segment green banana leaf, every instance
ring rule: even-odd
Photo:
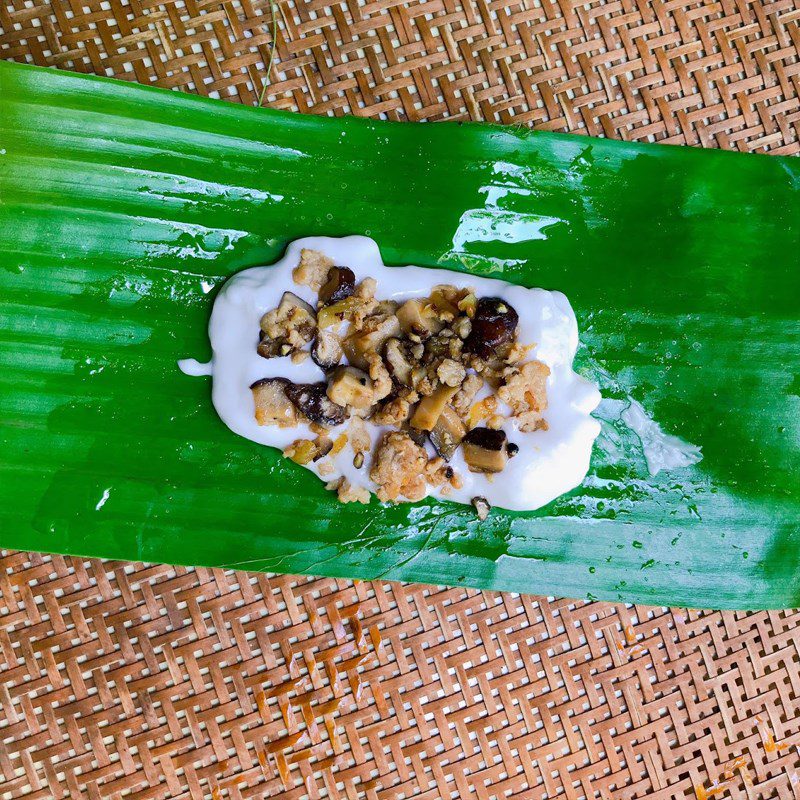
[[[311,117],[245,107],[102,79],[1,63],[0,85],[0,546],[68,554],[369,579],[382,578],[580,597],[720,608],[771,608],[798,605],[800,383],[800,163],[793,159],[608,141],[482,125],[412,124]],[[294,237],[359,233],[376,239],[387,263],[444,266],[566,292],[583,331],[578,370],[600,383],[605,397],[591,472],[581,487],[533,514],[496,511],[481,525],[467,507],[433,502],[399,506],[340,506],[313,475],[223,427],[211,406],[209,379],[189,379],[175,368],[178,357],[209,357],[206,325],[215,291],[232,272],[275,260]],[[700,463],[650,476],[640,438],[621,420],[621,410],[637,402],[665,431],[703,449]]]

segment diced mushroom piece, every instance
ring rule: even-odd
[[[374,393],[372,380],[366,373],[354,367],[348,366],[341,366],[334,371],[327,387],[327,395],[329,399],[338,405],[344,407],[349,406],[356,409],[367,409],[373,404]]]
[[[397,311],[397,317],[404,333],[424,339],[437,332],[442,328],[443,324],[434,316],[423,312],[424,306],[422,301],[415,299],[409,299]]]
[[[398,319],[394,314],[380,318],[368,318],[362,331],[347,340],[346,352],[350,361],[358,366],[367,368],[366,353],[379,353],[386,341],[399,335],[401,331]]]
[[[328,370],[334,368],[341,360],[343,356],[341,341],[337,335],[330,331],[323,330],[319,330],[311,351],[311,356],[313,361],[324,370]]]
[[[484,359],[488,359],[495,355],[498,347],[509,343],[513,340],[519,319],[517,312],[512,306],[501,298],[480,298],[477,304],[470,333],[464,343],[464,348],[466,352],[472,353]]]
[[[325,306],[337,303],[349,297],[354,293],[355,285],[355,276],[352,270],[346,267],[333,266],[329,271],[326,282],[319,290],[319,299],[322,305]]]
[[[508,460],[508,455],[506,447],[507,440],[506,435],[502,430],[493,430],[486,428],[475,428],[467,433],[462,442],[462,449],[465,461],[471,472],[486,473],[496,473],[503,470]]]
[[[258,425],[265,426],[292,427],[297,424],[297,417],[295,408],[287,395],[286,390],[290,383],[286,378],[266,378],[255,382],[250,386],[255,404],[255,418]]]
[[[327,383],[322,382],[313,384],[289,384],[286,388],[286,395],[300,413],[312,422],[328,427],[332,427],[343,423],[347,417],[346,409],[330,400],[327,395]]]
[[[443,409],[436,424],[429,433],[430,440],[439,455],[447,461],[451,459],[466,434],[466,429],[458,415],[450,405],[446,405]]]
[[[440,386],[431,394],[425,397],[420,401],[410,422],[411,426],[422,430],[431,431],[437,423],[444,409],[457,391],[456,387]]]
[[[392,338],[387,341],[385,346],[384,357],[392,377],[400,383],[410,387],[411,384],[412,363],[407,354],[403,343],[398,338]]]
[[[475,496],[471,501],[476,511],[479,520],[483,521],[488,518],[491,506],[485,498],[481,496]]]
[[[316,314],[313,308],[294,293],[286,291],[283,295],[277,308],[264,314],[261,320],[261,337],[256,351],[263,357],[268,358],[291,355],[313,339],[317,328]]]

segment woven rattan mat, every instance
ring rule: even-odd
[[[302,798],[508,798],[654,798],[800,798],[800,612],[733,614],[575,603],[454,589],[258,575],[6,553],[0,560],[0,798]],[[235,100],[318,113],[345,113],[415,120],[447,117],[524,122],[548,129],[778,153],[800,153],[800,8],[796,0],[711,2],[446,0],[319,3],[183,0],[6,0],[0,7],[0,54],[6,58],[103,74]]]

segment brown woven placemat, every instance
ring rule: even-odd
[[[13,552],[0,555],[0,798],[339,798],[371,800],[410,798],[628,799],[800,798],[800,613],[738,614],[626,607],[384,583],[364,583],[127,564]],[[134,80],[256,104],[263,90],[263,104],[315,113],[346,113],[414,120],[445,118],[524,122],[548,129],[777,153],[800,153],[800,7],[795,0],[706,2],[433,1],[320,3],[179,0],[9,0],[0,6],[0,56]],[[270,80],[266,81],[276,20],[277,34]]]
[[[674,0],[497,0],[398,2],[394,0],[352,0],[334,3],[288,0],[7,0],[0,5],[0,53],[3,57],[188,90],[255,104],[264,89],[264,104],[314,113],[347,113],[412,120],[450,118],[529,123],[541,128],[632,139],[788,153],[800,152],[800,6],[796,0],[721,0],[701,2]]]
[[[552,601],[506,594],[384,583],[365,583],[139,565],[12,553],[0,560],[0,661],[3,671],[0,687],[0,795],[4,798],[301,798],[477,798],[584,798],[799,798],[800,684],[798,658],[800,612],[725,614]]]

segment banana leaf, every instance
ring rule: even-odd
[[[381,578],[578,597],[714,608],[777,608],[798,604],[800,387],[800,163],[794,159],[619,142],[484,125],[391,123],[351,118],[321,118],[250,108],[102,79],[1,63],[0,85],[0,546],[88,556],[372,579]],[[316,478],[270,450],[233,435],[214,415],[208,379],[188,379],[175,368],[177,358],[210,356],[206,326],[214,294],[232,272],[277,259],[292,238],[358,233],[376,239],[387,263],[442,266],[566,292],[583,331],[578,370],[600,383],[605,399],[598,412],[603,426],[585,484],[535,513],[494,512],[484,524],[465,506],[434,502],[397,506],[340,506]],[[623,422],[628,408],[641,409],[670,434],[702,449],[701,462],[650,475],[642,439]]]

